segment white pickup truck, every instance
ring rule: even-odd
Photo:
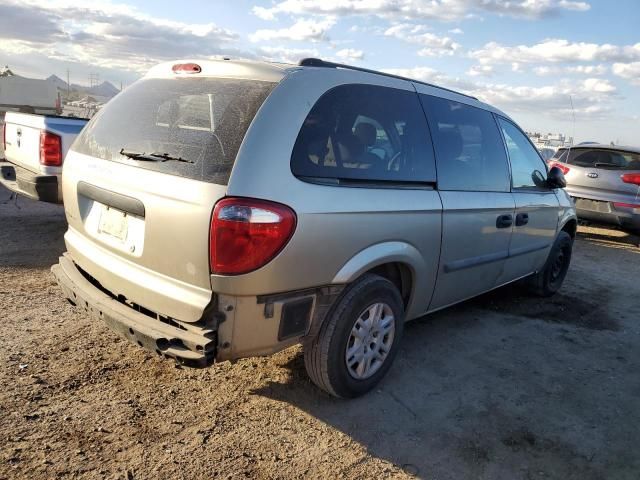
[[[62,163],[69,148],[88,120],[66,117],[10,112],[6,112],[2,137],[5,161],[0,161],[0,183],[16,193],[38,200],[55,203],[62,203],[61,183]]]

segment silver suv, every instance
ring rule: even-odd
[[[549,166],[557,166],[562,170],[566,178],[568,194],[574,199],[578,216],[584,219],[616,225],[624,229],[640,235],[640,148],[593,144],[582,144],[575,147],[559,149],[549,162]]]
[[[418,81],[308,58],[296,66],[233,61],[181,62],[159,65],[108,103],[87,125],[66,158],[63,174],[64,205],[69,226],[65,236],[67,252],[52,269],[67,298],[135,344],[186,365],[198,366],[250,356],[267,355],[302,342],[307,372],[316,384],[334,396],[353,397],[370,390],[389,369],[402,336],[403,323],[524,277],[539,295],[551,295],[559,289],[569,266],[577,220],[559,168],[549,170],[521,129],[503,113],[471,97]]]

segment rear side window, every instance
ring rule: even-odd
[[[295,176],[344,180],[419,182],[435,182],[436,178],[433,150],[429,140],[428,126],[416,94],[412,92],[379,86],[352,84],[337,87],[324,94],[311,109],[298,135],[292,155],[291,164],[292,171]]]
[[[249,126],[258,109],[274,87],[274,83],[249,80],[239,80],[204,78],[182,78],[178,79],[143,79],[130,86],[108,103],[89,123],[83,130],[71,148],[77,152],[112,161],[125,163],[165,173],[223,184],[227,183],[240,145]],[[171,157],[182,158],[192,163],[172,161],[144,161],[131,159],[120,154],[122,149],[129,152],[166,154]]]
[[[499,117],[499,123],[502,129],[509,156],[512,174],[512,185],[514,189],[534,189],[545,188],[546,171],[546,167],[539,154],[523,133],[514,125],[510,122]]]
[[[627,170],[640,170],[640,154],[636,153],[612,150],[585,149],[572,149],[567,163],[581,167],[592,168],[618,169]]]
[[[438,186],[439,190],[487,191],[506,192],[510,191],[510,175],[503,141],[493,116],[490,112],[454,101],[421,94],[420,96],[428,116],[436,153],[438,176]]]
[[[558,149],[554,154],[552,158],[555,161],[566,162],[567,153],[567,149],[561,148],[563,149]]]

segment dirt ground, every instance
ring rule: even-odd
[[[614,230],[581,227],[574,251],[574,260],[561,294],[545,301],[527,295],[521,287],[510,286],[409,324],[395,365],[378,389],[358,400],[340,401],[321,393],[306,377],[300,348],[292,348],[273,357],[219,364],[204,370],[179,368],[119,339],[102,324],[88,319],[65,301],[48,270],[64,250],[63,235],[66,227],[62,208],[21,199],[7,203],[8,191],[0,191],[0,479],[80,478],[139,479],[342,477],[348,478],[503,479],[636,479],[640,477],[640,248],[632,246],[633,238]]]

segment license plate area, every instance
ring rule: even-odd
[[[127,214],[109,206],[103,206],[98,225],[98,233],[109,236],[124,243],[127,239],[128,233],[128,221]]]
[[[611,206],[609,202],[606,202],[586,199],[576,198],[575,202],[576,208],[584,210],[602,213],[611,213]]]
[[[86,211],[83,216],[85,233],[97,241],[114,249],[135,257],[140,257],[143,251],[145,232],[145,218],[118,209],[81,196],[81,212]]]

